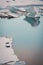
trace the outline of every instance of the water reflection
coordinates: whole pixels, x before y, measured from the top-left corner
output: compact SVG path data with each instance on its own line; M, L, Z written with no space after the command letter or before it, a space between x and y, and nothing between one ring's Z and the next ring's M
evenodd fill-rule
M41 18L39 17L35 18L29 17L26 16L24 20L25 20L33 26L38 26L40 23L39 19Z

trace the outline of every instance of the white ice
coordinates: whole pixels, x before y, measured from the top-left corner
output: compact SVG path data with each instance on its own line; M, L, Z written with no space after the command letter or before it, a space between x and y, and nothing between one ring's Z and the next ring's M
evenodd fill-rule
M0 64L6 63L7 62L14 61L15 64L16 61L20 61L19 60L15 54L12 48L12 38L0 37ZM8 44L5 43L9 42L8 43ZM9 46L11 47L6 47Z

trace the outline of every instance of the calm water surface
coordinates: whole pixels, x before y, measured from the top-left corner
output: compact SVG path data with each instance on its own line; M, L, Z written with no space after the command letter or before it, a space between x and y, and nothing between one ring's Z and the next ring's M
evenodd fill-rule
M5 19L1 18L3 19L0 18L0 36L6 36L14 38L13 39L13 43L15 48L15 52L18 56L18 58L19 56L21 60L22 59L26 61L27 59L27 63L30 58L30 60L33 59L35 53L37 52L40 53L37 51L42 50L43 40L43 16L40 17L40 24L38 26L34 27L32 27L30 23L28 23L25 19L24 21L25 16L21 16L21 17L13 19ZM36 57L35 56L35 58L36 58Z

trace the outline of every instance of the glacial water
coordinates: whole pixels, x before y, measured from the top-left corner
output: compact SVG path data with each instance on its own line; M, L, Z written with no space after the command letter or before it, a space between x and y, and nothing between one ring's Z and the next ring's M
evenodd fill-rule
M0 18L0 36L12 37L14 46L15 48L14 47L15 51L15 52L18 56L19 57L21 58L19 59L24 59L25 61L32 58L34 57L32 56L36 53L34 52L38 52L41 48L42 50L43 44L43 16L40 17L40 24L39 25L34 27L35 26L31 26L31 24L25 20L24 21L25 16L20 16L19 18L7 19L8 18L3 19L5 18ZM25 60L25 59L26 59L26 60Z
M17 46L22 45L26 46L30 44L33 44L31 45L35 44L36 47L36 43L38 47L38 44L43 43L43 38L42 40L43 34L43 29L42 31L43 25L43 16L40 17L40 24L38 26L34 27L32 27L30 23L24 20L25 16L21 16L21 17L13 19L6 19L2 18L2 20L0 17L0 36L8 36L9 38L9 36L13 38L14 42Z

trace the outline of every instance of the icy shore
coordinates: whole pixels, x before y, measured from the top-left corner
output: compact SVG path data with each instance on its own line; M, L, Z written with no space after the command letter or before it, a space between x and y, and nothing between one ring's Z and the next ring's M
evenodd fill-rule
M26 5L43 5L43 1L39 0L14 0L16 1L10 0L0 0L0 6L1 6L5 7L10 5L10 6L14 5L12 6L20 6L23 5L21 6Z

